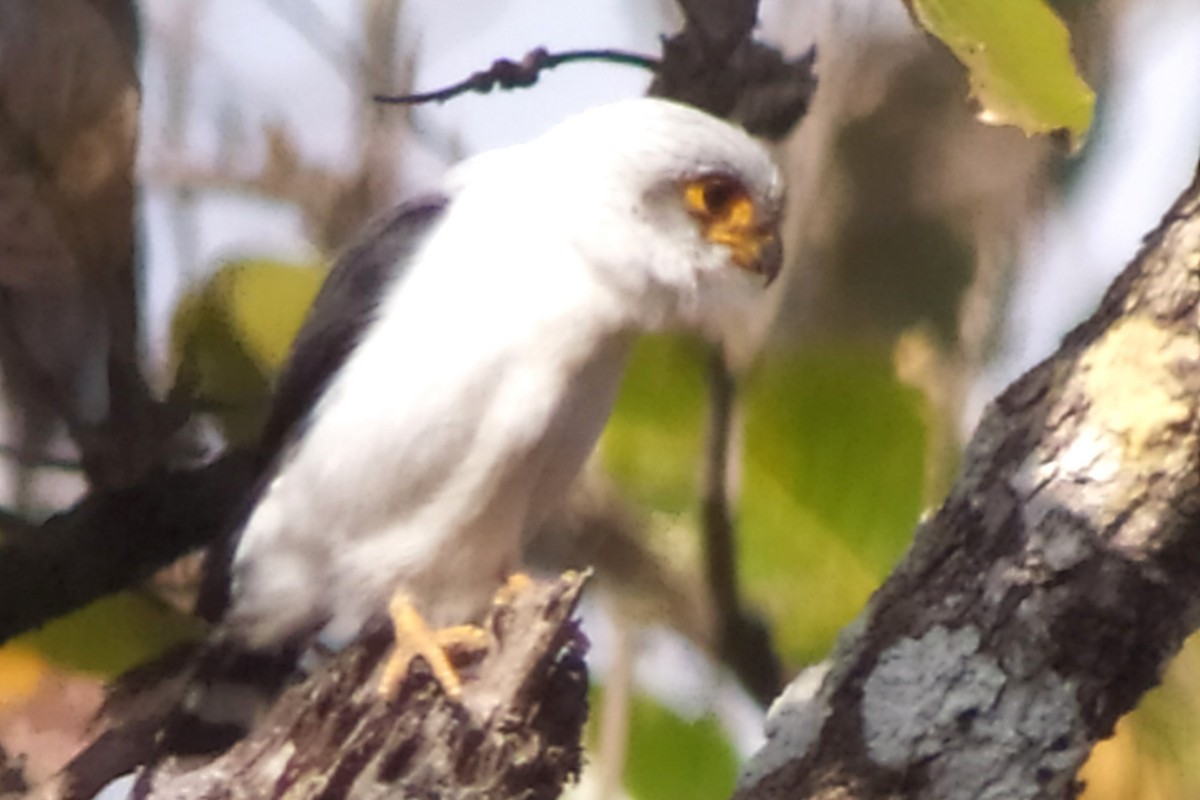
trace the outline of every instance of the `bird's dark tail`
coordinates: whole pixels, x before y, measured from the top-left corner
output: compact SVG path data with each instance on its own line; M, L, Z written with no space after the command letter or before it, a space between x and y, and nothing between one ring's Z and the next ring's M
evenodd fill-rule
M95 725L100 734L62 771L65 785L71 787L64 797L82 799L94 796L108 783L139 768L155 764L170 756L214 757L228 749L248 733L297 672L297 650L289 648L276 651L247 651L218 635L207 641L180 646L148 664L136 667L112 683Z
M226 750L242 738L266 712L296 673L298 653L291 649L264 651L246 650L219 640L205 646L196 660L180 701L166 718L158 735L159 747L158 758L168 755L214 755Z

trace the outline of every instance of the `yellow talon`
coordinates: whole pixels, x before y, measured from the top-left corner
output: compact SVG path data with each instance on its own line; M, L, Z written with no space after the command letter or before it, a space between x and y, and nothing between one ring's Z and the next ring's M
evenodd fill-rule
M476 626L464 625L434 631L429 628L405 593L397 592L388 606L394 629L395 647L381 675L379 692L386 700L394 697L414 657L418 655L424 657L435 677L449 696L458 699L462 694L462 681L448 654L478 650L485 642L485 632Z
M448 696L457 699L462 695L462 680L454 664L463 662L485 649L488 643L488 635L483 628L473 625L460 625L433 631L420 615L407 594L401 591L394 594L389 604L389 614L393 623L395 646L384 667L380 681L379 692L384 699L394 698L413 658L418 655L423 657ZM495 606L510 605L521 594L534 586L534 580L526 573L512 573L494 595L493 602Z
M488 637L484 629L476 625L467 624L450 627L434 631L434 637L438 646L452 663L471 656L487 646Z
M496 592L493 598L493 605L511 605L519 595L527 591L533 587L534 581L528 574L521 572L516 572L509 575L506 581Z

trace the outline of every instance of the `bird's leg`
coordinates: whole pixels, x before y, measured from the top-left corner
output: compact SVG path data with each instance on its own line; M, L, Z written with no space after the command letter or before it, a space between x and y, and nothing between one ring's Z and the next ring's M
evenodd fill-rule
M420 655L425 658L435 677L449 696L456 698L461 696L462 681L449 656L477 651L485 644L485 632L477 626L463 625L437 630L431 630L404 592L396 592L388 606L394 629L395 648L383 670L379 690L382 697L389 699L394 697L413 657Z

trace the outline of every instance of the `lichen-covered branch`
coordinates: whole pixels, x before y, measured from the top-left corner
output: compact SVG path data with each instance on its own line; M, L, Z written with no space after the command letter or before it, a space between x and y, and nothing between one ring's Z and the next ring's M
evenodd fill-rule
M736 797L744 800L784 797L1069 798L1078 792L1076 773L1091 749L1160 677L1166 663L1200 621L1200 175L1111 288L1095 314L1066 337L1059 351L1008 388L988 409L965 454L962 472L943 506L919 526L913 548L842 641L825 675L803 677L777 702L768 725L768 742L748 766Z
M202 766L169 759L141 776L139 789L146 798L270 799L414 797L551 800L582 767L581 733L587 712L586 640L571 617L588 575L571 572L554 581L538 584L508 602L494 606L483 626L489 643L476 662L465 667L462 699L449 698L421 661L415 660L392 699L382 699L377 686L392 640L390 627L377 627L282 696L251 734L224 755ZM56 797L74 797L68 786L93 783L90 776L69 773L58 779Z

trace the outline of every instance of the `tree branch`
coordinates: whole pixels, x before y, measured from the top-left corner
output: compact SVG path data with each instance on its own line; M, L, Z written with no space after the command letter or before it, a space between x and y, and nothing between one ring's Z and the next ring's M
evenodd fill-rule
M237 512L240 498L251 488L257 471L252 458L245 453L232 453L211 464L197 469L155 472L130 488L92 493L72 509L50 519L32 531L0 539L0 643L103 596L139 581L187 552L206 545L227 528L231 515Z
M519 62L508 59L496 59L488 69L476 72L464 80L438 90L399 96L380 94L374 96L375 101L380 103L413 105L434 102L440 103L469 92L488 93L497 88L504 89L526 88L535 85L542 72L564 64L591 61L603 62L643 68L653 71L658 68L659 62L653 58L634 53L611 49L595 49L550 53L544 48L536 48L525 55Z
M961 475L940 511L920 525L911 552L871 601L860 622L843 639L816 694L805 690L815 676L802 676L777 703L768 724L768 743L751 761L736 797L746 800L786 797L925 798L1004 797L1070 798L1078 791L1075 774L1096 742L1112 734L1114 723L1160 678L1165 664L1200 621L1200 364L1200 175L1112 286L1095 314L1066 337L1059 351L1008 388L988 409L965 454Z
M709 417L703 473L702 524L706 578L714 607L716 649L722 661L729 665L752 696L765 707L778 695L782 685L782 669L765 622L744 607L739 594L735 532L728 501L728 476L735 396L735 384L721 353L713 350L709 364Z

